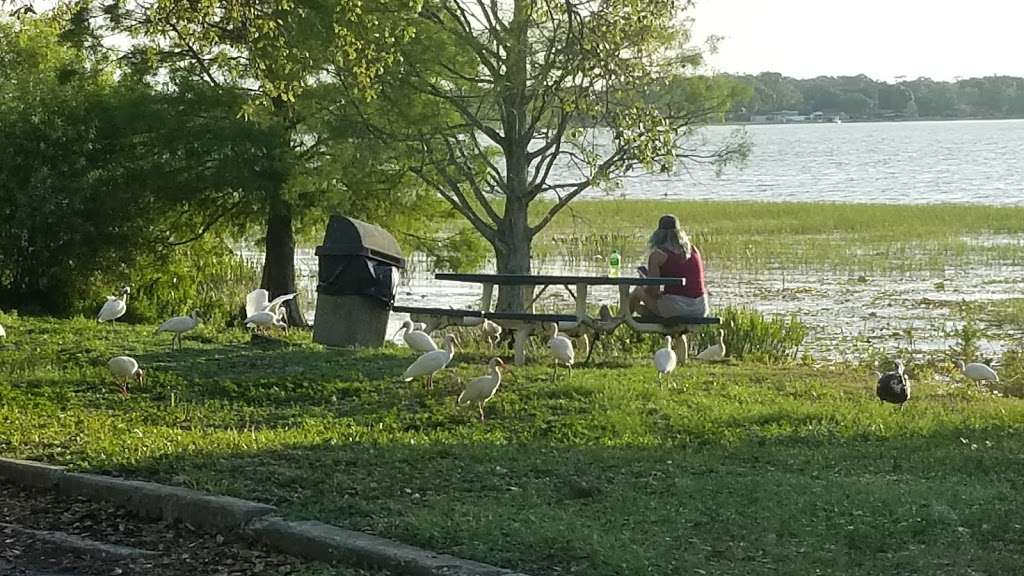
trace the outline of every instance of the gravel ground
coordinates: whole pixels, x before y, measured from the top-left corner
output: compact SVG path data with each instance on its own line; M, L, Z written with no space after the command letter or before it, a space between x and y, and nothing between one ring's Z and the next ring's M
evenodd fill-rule
M226 542L222 536L201 533L181 525L141 520L124 510L79 499L62 499L46 493L28 491L0 482L0 523L36 530L61 532L93 541L151 551L154 555L136 559L102 558L50 543L17 530L0 527L0 576L208 576L276 576L285 575L308 576L387 576L379 572L368 572L305 561L257 547Z

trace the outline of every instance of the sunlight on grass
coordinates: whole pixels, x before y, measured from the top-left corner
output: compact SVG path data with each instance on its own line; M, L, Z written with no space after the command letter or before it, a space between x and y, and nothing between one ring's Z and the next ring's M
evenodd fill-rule
M699 570L719 574L823 573L1009 573L1016 570L1024 544L1015 511L1024 503L1017 479L1024 475L1024 404L935 376L922 364L911 401L903 412L874 400L872 374L852 367L768 366L746 363L682 367L661 387L645 355L612 358L553 383L546 362L510 369L481 426L473 409L454 406L459 384L483 372L487 356L480 349L461 354L433 392L396 378L412 358L407 350L327 350L310 342L308 333L293 331L279 340L251 342L243 331L201 331L186 338L183 352L170 352L167 339L152 336L152 326L101 325L82 319L66 321L4 316L10 339L0 346L0 454L71 465L77 469L123 474L269 502L298 518L317 519L536 574L680 574ZM122 398L106 374L105 359L122 352L134 355L147 370L149 381Z

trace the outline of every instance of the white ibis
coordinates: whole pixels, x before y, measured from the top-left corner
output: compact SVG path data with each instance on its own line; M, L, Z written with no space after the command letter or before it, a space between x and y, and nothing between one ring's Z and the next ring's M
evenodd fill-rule
M1 324L0 326L0 338L6 338L6 332L3 326Z
M720 361L725 359L726 349L724 342L724 330L718 330L718 343L710 346L696 356L696 359L704 361Z
M130 288L126 286L121 291L119 296L108 296L107 300L101 308L97 316L97 322L111 321L112 322L126 313L128 296L130 293Z
M494 396L501 382L502 375L499 366L504 367L504 362L499 358L492 358L489 363L489 374L484 376L478 377L471 380L457 399L457 404L467 404L472 402L476 402L478 406L480 417L480 421L484 423L484 404Z
M115 381L120 387L122 394L127 395L129 380L133 378L141 384L144 382L144 372L139 366L136 360L128 356L120 356L112 358L108 362L108 369L115 378Z
M876 395L881 401L896 404L902 409L905 403L910 397L910 381L904 371L904 366L901 360L894 360L894 371L885 373L879 376L876 388Z
M657 350L653 356L653 362L655 367L658 372L658 379L661 380L663 376L669 374L676 368L678 360L677 355L672 346L672 337L667 335L665 338L665 347Z
M575 355L572 341L568 337L559 334L557 323L550 323L552 334L548 342L548 346L554 361L554 371L552 377L553 381L557 375L557 368L560 363L568 366L570 379Z
M430 336L424 332L415 329L415 324L410 320L405 320L395 335L396 336L404 331L403 338L404 342L409 346L409 348L418 352L424 353L438 350L438 348Z
M249 316L245 319L244 324L247 328L257 328L266 329L275 326L280 328L287 329L287 325L280 317L278 313L267 311L259 311Z
M189 316L179 316L170 318L159 326L154 333L155 334L162 332L170 332L174 334L171 344L173 349L176 342L180 350L181 348L181 336L197 327L199 323L198 311L194 310Z
M246 313L248 318L259 312L270 312L276 315L278 310L283 303L295 297L297 293L292 293L279 296L271 301L267 290L260 288L249 293L246 297Z
M965 363L958 359L954 361L957 368L962 374L971 380L976 383L987 381L999 382L998 374L990 367L981 363Z
M426 384L431 389L433 384L432 379L434 374L448 365L452 359L454 354L455 346L458 342L457 338L452 333L444 337L444 345L443 349L426 352L417 358L406 370L402 375L402 379L407 382L412 380L420 376L426 376Z
M490 346L492 351L500 338L502 331L502 327L496 323L485 318L480 327L482 333L487 340Z

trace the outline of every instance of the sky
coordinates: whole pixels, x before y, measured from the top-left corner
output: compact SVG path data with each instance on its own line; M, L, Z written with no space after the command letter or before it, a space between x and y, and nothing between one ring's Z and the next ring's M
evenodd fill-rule
M712 68L720 72L753 73L772 71L799 78L863 74L879 80L891 81L900 75L911 79L924 76L939 80L995 75L1024 76L1024 0L698 0L692 10L694 41L701 42L709 35L720 35L719 52L708 59Z

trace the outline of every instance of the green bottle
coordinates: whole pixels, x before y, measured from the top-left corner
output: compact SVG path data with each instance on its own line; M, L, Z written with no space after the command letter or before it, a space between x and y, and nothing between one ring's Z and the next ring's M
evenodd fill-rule
M609 276L614 277L620 277L620 268L621 260L620 255L618 251L613 251L610 256L608 260L609 264Z

